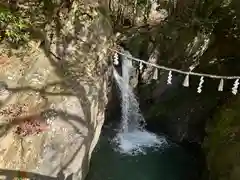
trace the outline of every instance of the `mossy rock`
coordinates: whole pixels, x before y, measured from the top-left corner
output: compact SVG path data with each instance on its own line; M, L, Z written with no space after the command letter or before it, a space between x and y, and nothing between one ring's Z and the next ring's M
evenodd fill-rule
M240 95L235 100L220 108L217 114L213 116L207 128L207 133L208 135L204 142L204 146L207 156L208 167L210 172L210 179L217 180L239 180L240 178L240 120L239 122L240 116Z

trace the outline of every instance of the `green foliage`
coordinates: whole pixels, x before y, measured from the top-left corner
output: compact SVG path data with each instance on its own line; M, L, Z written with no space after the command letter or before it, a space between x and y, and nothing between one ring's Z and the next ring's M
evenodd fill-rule
M137 0L137 5L144 7L148 5L148 0Z
M29 33L25 30L27 29L29 25L20 15L12 13L9 9L1 7L0 8L0 40L2 40L4 39L12 43L19 43L26 42L29 38Z

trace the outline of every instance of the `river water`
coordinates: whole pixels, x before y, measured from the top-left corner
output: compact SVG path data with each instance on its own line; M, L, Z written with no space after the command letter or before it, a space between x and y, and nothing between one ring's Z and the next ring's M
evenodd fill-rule
M87 180L197 180L197 175L196 164L194 158L189 155L183 148L169 141L167 145L162 144L164 145L156 150L154 147L145 150L145 154L139 153L136 155L124 154L117 150L117 146L112 142L112 138L115 133L110 126L104 128L99 141L94 151L92 156L90 170L88 175Z

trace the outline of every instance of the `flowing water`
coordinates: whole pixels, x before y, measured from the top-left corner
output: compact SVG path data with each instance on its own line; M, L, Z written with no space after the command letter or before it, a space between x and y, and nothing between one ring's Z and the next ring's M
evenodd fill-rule
M118 150L122 153L132 154L133 155L137 153L144 153L144 148L154 147L155 149L163 145L168 144L164 137L158 137L154 134L149 132L144 129L145 120L141 113L139 108L139 104L133 92L132 88L129 84L131 73L133 69L131 61L127 57L122 57L122 78L114 68L113 74L121 93L121 103L122 113L121 126L119 131L116 136L113 140L118 146ZM124 52L130 56L129 52Z
M118 146L118 150L123 153L127 153L134 154L138 152L140 152L144 153L144 148L147 147L158 147L164 143L167 143L164 137L157 137L156 135L145 130L142 124L144 125L145 121L142 115L139 110L139 106L138 103L130 86L126 86L125 83L122 78L118 75L116 71L114 71L114 75L117 82L120 88L122 95L122 113L121 126L116 136L113 140Z
M198 180L198 175L196 171L196 164L193 158L182 148L168 141L168 147L154 149L153 147L149 148L145 148L144 153L138 153L134 155L124 153L114 150L119 148L117 145L113 144L111 138L114 131L111 126L107 126L109 127L104 127L103 132L97 145L94 151L91 159L90 170L88 174L87 180Z
M123 133L127 133L133 131L137 129L144 129L139 125L145 123L145 121L140 111L138 102L129 83L133 68L131 62L128 58L123 57L122 64L122 78L114 68L113 72L114 78L116 81L121 94L121 111L122 117L121 121L122 125L120 129Z
M115 69L114 72L114 77L120 90L121 96L121 113L122 113L120 125L119 129L113 129L114 126L105 126L104 128L98 144L93 154L90 171L87 180L195 180L195 173L194 166L195 168L194 160L180 147L170 142L163 136L157 136L156 134L149 132L144 128L145 120L140 111L138 102L129 83L132 69L131 61L123 57L122 60L122 75L121 77Z

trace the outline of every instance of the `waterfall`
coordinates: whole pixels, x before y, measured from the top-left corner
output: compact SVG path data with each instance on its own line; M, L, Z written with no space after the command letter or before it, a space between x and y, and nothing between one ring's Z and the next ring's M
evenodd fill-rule
M122 77L118 74L116 70L114 68L114 76L118 86L121 92L121 101L122 121L121 120L122 125L121 128L122 132L129 132L133 131L137 129L141 129L144 128L140 125L145 123L145 121L141 113L140 114L139 104L133 92L132 88L129 84L130 79L130 75L133 68L131 62L128 58L124 57L123 56L122 67Z
M140 111L139 104L135 96L132 88L130 84L130 79L133 68L131 60L126 57L122 56L122 76L120 76L116 70L117 69L113 69L113 74L121 93L121 126L119 132L114 140L118 144L118 148L121 152L129 154L144 153L144 148L149 147L159 147L163 144L166 144L166 139L162 137L161 138L152 133L149 132L144 129L145 121L143 116ZM124 51L125 54L131 55L128 51Z

